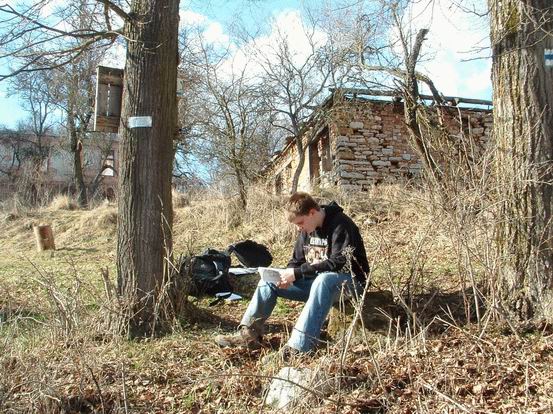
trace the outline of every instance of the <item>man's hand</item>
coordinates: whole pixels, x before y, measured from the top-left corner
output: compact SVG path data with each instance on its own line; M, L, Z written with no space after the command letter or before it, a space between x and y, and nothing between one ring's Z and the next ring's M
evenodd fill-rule
M277 286L278 288L285 289L292 285L293 282L295 281L294 270L293 268L288 268L281 271L280 281Z

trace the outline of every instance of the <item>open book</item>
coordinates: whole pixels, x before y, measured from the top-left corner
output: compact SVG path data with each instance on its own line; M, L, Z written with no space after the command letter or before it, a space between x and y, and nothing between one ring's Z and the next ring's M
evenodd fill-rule
M281 281L280 276L281 271L285 269L260 267L259 266L258 271L262 280L269 283L273 283L277 284Z

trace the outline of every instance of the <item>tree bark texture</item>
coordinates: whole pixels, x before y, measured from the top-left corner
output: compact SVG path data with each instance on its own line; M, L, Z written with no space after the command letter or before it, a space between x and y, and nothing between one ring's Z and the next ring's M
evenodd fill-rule
M243 209L247 208L247 194L246 185L243 174L243 169L241 169L238 165L235 169L235 173L239 192L240 202Z
M502 269L500 289L510 306L520 318L544 317L553 320L553 229L552 225L553 191L553 66L547 66L544 56L545 49L553 49L553 8L550 0L489 0L491 15L491 40L493 51L492 77L494 92L494 135L497 148L496 169L500 210L498 216L497 236L498 246L505 265Z
M296 146L298 154L297 153L298 159L298 165L297 165L293 175L291 190L291 194L294 194L298 189L300 176L302 171L305 164L305 150L302 137L301 135L297 135L295 139L296 141Z
M121 124L119 195L119 218L117 250L118 289L128 308L128 333L132 338L152 335L159 327L160 306L165 296L163 292L168 272L167 259L171 258L172 244L172 221L171 176L173 157L172 137L176 134L177 117L176 84L177 73L179 0L134 0L131 6L132 21L126 23L125 33L128 38ZM130 117L151 116L152 127L132 127L129 123Z
M82 143L79 139L76 127L74 113L74 108L70 105L68 115L68 126L70 138L70 146L73 157L73 170L75 189L77 196L77 202L80 208L87 207L88 201L86 186L84 180L82 161L82 152L83 148Z

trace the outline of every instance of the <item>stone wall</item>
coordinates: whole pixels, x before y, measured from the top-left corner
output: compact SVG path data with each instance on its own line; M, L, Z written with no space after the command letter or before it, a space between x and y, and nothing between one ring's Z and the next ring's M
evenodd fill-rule
M299 189L309 191L316 185L323 187L330 185L338 185L341 189L354 191L365 190L376 184L418 178L422 171L422 163L410 141L409 134L404 122L403 103L381 100L353 99L346 99L333 103L329 118L328 127L308 149L300 181ZM492 129L492 114L490 110L478 109L459 109L455 107L446 107L443 111L445 124L453 140L458 140L465 136L470 136L476 153L483 151ZM291 180L297 161L295 146L292 142L274 159L273 163L266 173L269 182L277 192L289 190L291 184Z
M403 103L398 103L383 101L365 101L357 100L343 103L335 113L331 129L331 133L333 144L335 181L342 189L351 190L367 189L370 185L407 179L418 178L422 170L422 162L411 142L404 120ZM459 122L459 110L455 108L444 108L446 126L452 137L457 139L469 132L478 150L482 151L492 130L492 113L487 110L465 109L461 111L463 122Z

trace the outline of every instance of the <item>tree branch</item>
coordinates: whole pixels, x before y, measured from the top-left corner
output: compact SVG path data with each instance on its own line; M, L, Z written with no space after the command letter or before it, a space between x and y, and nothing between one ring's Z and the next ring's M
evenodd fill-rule
M103 4L105 7L110 9L125 21L130 23L134 20L133 19L130 15L120 8L120 7L109 0L96 0L96 2Z

